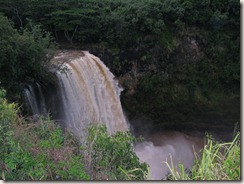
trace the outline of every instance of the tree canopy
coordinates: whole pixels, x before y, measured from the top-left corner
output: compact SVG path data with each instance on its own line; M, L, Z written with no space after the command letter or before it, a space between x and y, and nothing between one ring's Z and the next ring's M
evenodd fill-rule
M111 56L107 62L109 67L116 76L121 76L128 74L135 78L142 76L138 79L141 92L148 94L154 92L155 85L161 89L167 85L184 85L188 91L195 91L198 87L205 91L218 89L227 92L240 91L240 2L233 0L142 0L135 1L131 0L33 0L0 0L0 11L11 20L11 25L5 18L1 18L1 42L7 42L1 45L1 76L6 76L17 81L24 81L25 76L37 77L41 71L37 66L43 66L45 59L38 52L48 46L40 39L50 40L49 31L58 43L81 44L93 43L107 49ZM46 32L44 36L40 31L39 41L33 35L31 29L26 29L30 23L30 19L33 25L40 25ZM4 86L10 85L3 77L2 80ZM39 64L31 68L34 62Z
M5 88L9 92L13 92L19 89L21 85L35 81L40 80L46 80L48 71L45 69L48 65L49 60L46 54L47 54L46 49L51 48L55 45L52 42L51 35L42 31L41 27L30 22L26 26L25 28L17 30L13 28L13 23L6 17L0 14L0 56L0 85Z

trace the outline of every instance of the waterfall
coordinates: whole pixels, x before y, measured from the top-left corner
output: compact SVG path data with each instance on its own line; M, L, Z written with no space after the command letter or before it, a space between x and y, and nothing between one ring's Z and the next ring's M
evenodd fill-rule
M66 127L70 128L78 136L82 135L83 129L90 123L96 123L105 124L110 134L120 131L128 130L127 123L123 113L120 101L120 95L121 89L118 85L118 81L114 80L114 76L98 57L95 56L86 51L81 52L75 51L68 51L66 52L61 52L54 57L53 62L64 61L66 62L64 64L69 71L65 73L59 71L55 72L58 79L59 89L59 94L62 104L63 110L63 121Z
M58 64L62 63L62 70L53 71L57 80L56 85L50 86L44 92L41 86L37 83L33 85L27 85L24 91L26 100L33 114L41 114L45 115L48 111L54 120L58 122L70 131L74 133L81 141L85 134L84 130L90 123L94 123L106 125L109 133L113 134L119 131L128 131L128 125L123 112L120 101L120 94L122 90L118 85L118 81L114 80L114 76L99 58L86 51L59 51L51 62ZM194 160L192 145L196 145L198 151L202 144L196 139L191 138L182 134L174 133L163 133L163 135L157 135L135 145L134 150L140 161L148 163L151 171L150 178L154 180L165 178L170 169L165 165L165 161L168 160L170 155L173 157L172 161L174 165L183 160L184 165L190 168ZM141 126L145 126L146 122Z
M27 105L32 113L33 114L42 115L46 116L47 115L47 111L44 96L41 87L38 83L37 83L30 85L26 85L25 89L24 90L24 95Z
M57 53L51 62L56 63L62 63L62 68L67 69L63 71L64 70L53 71L57 79L57 86L49 86L47 94L43 95L41 86L37 83L33 85L28 85L24 90L26 100L28 105L32 111L32 113L42 115L47 114L47 110L51 114L53 119L58 121L66 128L72 132L77 136L80 137L84 136L83 132L89 123L97 123L106 125L109 133L112 134L118 131L123 131L128 130L128 125L123 113L120 101L120 94L122 90L118 85L118 81L114 80L114 76L98 57L91 54L87 51L62 51Z

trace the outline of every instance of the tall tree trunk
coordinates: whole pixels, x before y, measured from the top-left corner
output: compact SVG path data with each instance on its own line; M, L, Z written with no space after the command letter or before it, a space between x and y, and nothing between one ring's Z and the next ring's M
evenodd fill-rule
M14 11L19 21L20 25L20 27L23 27L23 20L22 22L23 13L21 16L20 14L17 6L16 8L15 6Z

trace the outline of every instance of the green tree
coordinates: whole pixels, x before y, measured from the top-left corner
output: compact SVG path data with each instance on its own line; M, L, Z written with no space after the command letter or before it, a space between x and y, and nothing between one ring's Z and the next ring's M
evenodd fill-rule
M47 55L47 49L52 49L54 45L50 34L41 30L40 26L35 26L30 22L27 28L18 31L13 28L13 24L4 16L0 14L0 24L2 25L0 29L0 56L1 54L0 63L0 77L1 81L0 85L6 89L8 93L16 93L20 89L21 85L35 81L48 79L48 72L47 68L49 65L49 59Z
M19 27L23 27L25 22L25 15L27 8L26 9L28 1L29 0L0 0L1 8L0 6L0 11L4 12L8 17L11 17L12 21Z

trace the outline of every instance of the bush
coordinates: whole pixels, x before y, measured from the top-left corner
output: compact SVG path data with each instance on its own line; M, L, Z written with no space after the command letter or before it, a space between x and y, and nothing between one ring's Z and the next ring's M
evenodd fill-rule
M4 97L5 91L0 89L0 143L1 159L0 161L1 179L6 180L88 180L89 178L84 169L83 162L83 156L79 151L80 145L74 138L72 135L63 132L61 128L48 118L45 119L40 117L37 122L19 117L17 114L18 111L15 104L9 104Z
M3 153L3 161L5 166L6 166L3 172L4 179L9 180L88 180L89 176L85 172L83 164L83 156L78 151L80 146L70 135L62 133L62 129L51 121L47 119L41 119L40 117L38 124L23 124L15 125L14 131L9 134L8 152Z
M8 103L6 99L5 100L6 91L0 88L0 146L1 144L0 149L1 156L3 152L7 151L6 145L8 144L8 141L11 134L11 128L13 124L17 119L17 109L15 104L13 103Z
M118 132L110 137L105 126L101 125L91 125L87 130L87 136L84 141L83 150L85 157L86 163L90 170L90 174L93 180L128 180L126 179L140 180L144 179L144 174L146 170L146 164L140 164L139 159L135 154L133 150L133 142L135 142L135 138L128 132ZM125 172L133 170L133 174L129 175Z
M136 139L128 132L119 132L111 136L108 134L105 126L98 126L94 125L87 129L87 136L82 146L71 134L65 132L48 117L46 118L40 117L34 121L32 118L22 118L17 115L18 111L16 104L9 104L5 98L5 90L0 90L0 138L1 148L0 146L1 156L0 166L1 172L1 179L6 180L87 180L91 178L104 180L107 179L111 180L140 179L144 179L144 174L146 170L146 165L140 163L138 158L133 151L133 143ZM90 174L90 176L86 174L84 164L84 158L81 152L85 153L85 163Z

